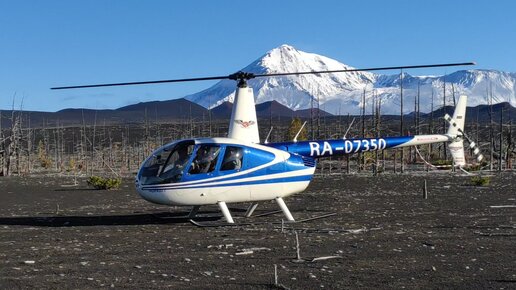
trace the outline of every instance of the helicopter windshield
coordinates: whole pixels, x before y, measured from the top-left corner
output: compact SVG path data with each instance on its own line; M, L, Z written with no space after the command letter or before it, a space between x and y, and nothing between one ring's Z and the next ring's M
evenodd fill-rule
M146 162L142 167L139 176L140 184L145 185L171 183L175 183L180 181L184 172L184 169L188 162L193 151L194 146L194 142L182 142L182 143L171 145L155 152Z

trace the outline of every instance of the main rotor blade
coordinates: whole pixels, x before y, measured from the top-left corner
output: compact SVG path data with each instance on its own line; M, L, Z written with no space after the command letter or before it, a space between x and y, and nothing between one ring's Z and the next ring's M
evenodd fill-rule
M382 67L364 68L350 69L340 70L318 71L295 72L289 73L282 73L262 74L258 74L254 76L256 77L282 76L291 75L317 74L330 73L348 72L367 71L393 70L404 69L428 68L435 67L444 67L457 66L476 65L476 62L466 62L464 63L458 63L436 64L422 65L402 66Z
M130 82L120 83L99 84L89 85L70 86L60 87L56 87L50 88L53 90L68 89L87 88L98 87L119 86L136 85L153 84L164 83L183 82L196 81L215 80L228 79L230 76L217 76L213 77L190 78L182 79L163 80L153 81Z
M467 62L463 63L457 63L437 64L423 65L401 66L383 67L363 68L339 70L317 71L294 72L286 73L256 74L243 72L239 72L225 76L205 77L195 78L175 79L169 80L147 81L136 82L114 83L105 84L83 85L75 86L55 87L51 88L52 90L69 89L116 86L137 85L165 83L184 82L196 81L215 80L229 79L238 80L248 80L257 77L271 77L276 76L297 75L314 74L335 73L346 72L369 71L391 70L404 69L429 68L434 67L443 67L458 66L475 65L475 62Z

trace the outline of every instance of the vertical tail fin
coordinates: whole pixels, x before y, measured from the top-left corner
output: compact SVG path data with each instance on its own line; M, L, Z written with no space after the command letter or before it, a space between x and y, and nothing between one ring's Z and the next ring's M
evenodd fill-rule
M465 118L466 112L467 100L467 96L461 95L458 101L452 118L448 115L444 116L450 124L447 134L454 139L448 144L448 146L450 151L455 165L460 167L466 165L464 153L463 138Z
M228 137L231 138L254 143L260 143L259 135L254 98L253 89L246 86L244 87L238 87L236 92L230 121Z

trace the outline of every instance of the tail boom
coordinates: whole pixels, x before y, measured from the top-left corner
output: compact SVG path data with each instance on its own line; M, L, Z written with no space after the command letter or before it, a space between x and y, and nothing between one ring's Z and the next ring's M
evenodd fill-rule
M273 147L306 157L317 158L339 156L363 152L373 151L419 145L452 141L451 137L447 135L433 134L431 135L421 135L396 137L374 138L346 139L323 140L276 143L270 143L266 145Z

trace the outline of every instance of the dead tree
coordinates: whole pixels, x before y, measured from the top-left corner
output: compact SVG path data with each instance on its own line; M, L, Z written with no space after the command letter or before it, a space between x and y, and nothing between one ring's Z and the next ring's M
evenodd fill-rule
M21 120L20 115L22 114L17 114L14 108L14 100L10 120L11 126L9 130L3 140L3 152L4 160L2 168L2 176L8 176L12 175L13 171L13 164L17 164L19 166L17 159L17 157L19 158L20 143L21 137ZM16 169L19 171L19 168Z
M401 70L400 77L400 136L403 136L404 132L403 112L403 70ZM404 174L404 148L401 148L400 165L400 172Z

